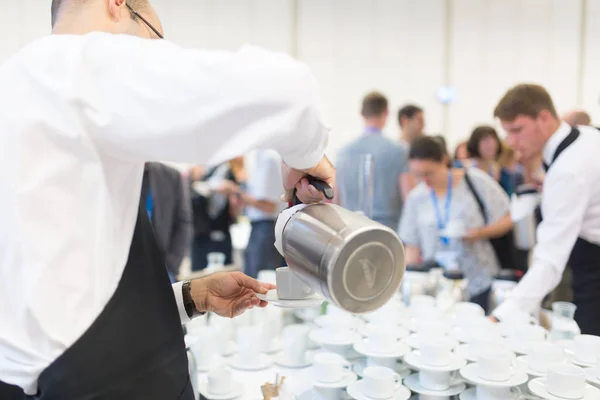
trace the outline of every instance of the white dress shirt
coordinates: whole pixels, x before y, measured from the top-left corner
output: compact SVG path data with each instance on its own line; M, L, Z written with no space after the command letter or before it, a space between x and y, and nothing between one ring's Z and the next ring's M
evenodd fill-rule
M266 212L251 206L246 207L246 215L252 222L259 221L275 221L280 212L287 206L280 201L281 191L281 158L277 152L267 149L265 150L257 150L251 155L253 160L248 171L247 190L248 194L260 201L270 201L278 204L274 212L270 213Z
M82 36L60 35L46 37L26 47L0 68L0 298L0 380L23 387L28 394L36 393L38 375L80 337L98 316L115 291L124 270L136 220L145 161L163 160L214 165L256 148L274 148L291 167L304 168L316 165L323 155L328 133L316 109L316 84L307 68L285 55L247 47L236 53L183 49L165 40L145 40L129 36L95 33ZM183 322L185 318L180 285L173 285Z
M570 134L571 127L563 122L559 129L547 142L543 151L544 162L552 165L544 180L541 205L543 220L537 230L537 243L533 251L533 264L511 294L492 314L501 320L509 318L511 314L520 311L532 313L538 310L544 297L560 283L562 275L577 238L580 237L594 244L600 244L600 177L600 158L597 153L600 148L600 132L592 127L579 126L580 136L552 163L553 156L561 142Z

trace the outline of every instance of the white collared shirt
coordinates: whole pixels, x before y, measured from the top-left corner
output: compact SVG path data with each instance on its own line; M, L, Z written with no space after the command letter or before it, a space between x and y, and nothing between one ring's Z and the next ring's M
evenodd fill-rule
M552 165L544 180L541 204L543 219L537 230L537 243L533 251L533 263L526 274L508 298L492 313L500 320L509 318L511 314L520 311L532 313L538 310L544 297L560 283L562 275L577 238L580 237L594 244L600 244L600 158L597 153L600 148L600 132L595 128L584 126L576 127L580 132L579 138L572 144L552 163L552 159L561 142L570 134L571 127L563 122L558 130L547 142L543 151L544 162Z
M38 375L82 335L104 308L119 283L127 258L137 216L144 162L160 160L214 165L255 148L274 148L291 167L306 168L316 165L323 155L328 133L316 109L316 84L306 67L285 55L247 47L235 53L183 49L165 40L145 40L129 36L97 33L82 36L60 35L46 37L26 47L0 68L0 380L20 386L29 394L36 393ZM182 320L186 321L179 284L174 286Z

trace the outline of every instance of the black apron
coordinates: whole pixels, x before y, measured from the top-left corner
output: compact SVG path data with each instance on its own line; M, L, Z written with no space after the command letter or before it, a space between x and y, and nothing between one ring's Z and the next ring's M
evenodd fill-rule
M574 303L577 307L575 318L583 334L600 335L600 245L589 242L582 238L578 238L573 248L568 261L568 265L572 268L573 276L573 280L572 284ZM547 171L562 152L572 144L579 137L580 133L578 129L572 128L570 134L561 142L554 155L550 164L543 166Z
M140 203L136 225L126 266L117 289L102 312L87 331L40 375L38 394L27 399L52 400L173 400L177 399L194 400L194 393L189 379L187 358L182 328L176 303L165 266L164 257L158 247L152 226L146 212Z

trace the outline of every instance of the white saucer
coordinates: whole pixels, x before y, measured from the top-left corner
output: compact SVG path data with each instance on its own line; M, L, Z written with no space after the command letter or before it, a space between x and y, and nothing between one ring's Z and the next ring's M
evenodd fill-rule
M342 380L335 382L323 382L319 381L315 375L314 371L311 367L310 373L312 386L316 388L329 389L339 389L344 388L356 381L358 379L357 375L352 372L348 371L346 375Z
M234 369L246 371L257 371L266 369L272 365L272 359L268 356L264 354L260 354L258 358L254 364L250 365L240 362L238 353L229 360L229 365Z
M285 358L285 354L281 353L276 356L274 362L279 366L286 368L294 369L299 368L304 368L308 367L312 364L313 354L307 352L305 355L305 361L300 364L293 363Z
M221 352L221 356L226 357L228 357L234 354L237 350L237 344L235 341L231 340L230 340L226 343L225 347L225 351Z
M244 389L242 384L236 381L232 381L230 385L231 389L230 393L220 394L213 394L208 391L208 381L206 378L198 381L198 390L202 395L204 397L209 400L227 400L236 398L241 397L244 393Z
M371 351L368 347L368 339L364 339L354 343L353 347L356 352L365 356L369 357L392 358L400 358L410 351L410 347L402 342L398 342L392 347L388 349L389 351L384 353Z
M421 336L420 334L413 333L407 337L402 339L402 343L403 342L413 349L418 349L420 348ZM452 338L448 336L443 336L439 336L450 340L453 342L453 347L454 349L458 347L460 345L459 342Z
M557 397L553 395L548 393L545 387L545 378L538 378L529 382L528 385L529 390L535 395L545 400L566 400L563 398ZM576 400L595 400L600 399L600 389L597 388L589 384L586 384L586 393L583 398L579 398Z
M405 328L397 324L393 324L380 324L383 326L388 327L393 330L397 337L397 338L402 339L409 336L412 333ZM359 326L357 330L363 337L368 337L370 332L369 331L369 324L364 324ZM372 323L375 325L380 325L376 323Z
M431 396L448 397L457 395L462 392L466 389L466 384L462 383L455 383L446 390L442 391L438 391L426 389L421 386L419 382L419 374L414 374L404 378L404 384L407 388L416 393L427 396Z
M543 343L543 341L537 341L526 343L522 343L509 340L505 340L505 343L506 347L518 355L528 355L531 350L531 346L536 344L539 343Z
M205 364L197 364L195 369L199 372L207 372L212 369L215 365L219 365L225 362L225 361L224 357L220 356L215 356L217 357L214 357Z
M305 299L297 300L287 300L279 299L276 289L268 291L266 295L260 294L255 294L259 299L268 302L274 306L282 308L303 308L319 306L325 299L319 295L315 294Z
M468 331L463 328L458 327L454 327L451 331L449 335L451 337L462 343L466 343L467 344L476 341L477 339L472 336L471 332ZM503 336L499 336L497 341L504 341L502 337Z
M459 395L459 399L462 400L478 400L475 387L468 389L463 392ZM516 393L514 396L511 396L512 398L506 400L516 400L520 398Z
M477 360L477 355L472 347L474 347L470 344L461 344L455 349L455 353L469 362L476 362Z
M416 333L418 329L418 323L419 325L418 319L412 318L404 324L402 325L411 332ZM447 322L447 318L443 315L441 322L445 324L446 326L446 331L442 335L449 336L451 332L451 327L449 323ZM437 319L434 320L438 321Z
M403 361L413 369L418 370L422 370L436 372L449 372L458 370L462 368L466 365L466 360L454 354L451 355L451 359L449 364L444 366L431 366L423 364L421 360L420 353L418 350L414 350L406 355Z
M266 350L263 350L263 352L269 354L273 354L279 352L282 348L283 346L282 341L280 338L276 338L271 342L271 346Z
M362 378L364 369L367 368L367 359L363 358L353 363L352 369L358 376ZM394 371L399 374L403 378L405 378L413 373L411 369L408 366L401 362L397 361Z
M335 335L324 329L320 328L316 328L309 332L309 338L314 342L320 345L333 345L350 346L352 345L361 339L359 333L346 331L342 335L338 334Z
M347 392L350 397L357 400L408 400L411 396L410 390L405 387L401 385L400 387L393 396L388 398L382 399L375 399L367 396L363 394L362 388L364 384L363 380L350 384L347 388Z
M598 386L600 386L600 378L598 377L597 368L593 367L591 368L586 369L586 379L588 382Z
M586 368L595 367L597 364L597 362L588 363L581 361L580 361L573 356L569 360L569 362L577 366Z
M518 386L528 381L529 377L526 373L516 368L512 368L513 373L509 380L499 382L483 380L479 376L477 372L479 367L477 363L466 365L466 366L460 369L460 375L466 380L476 385L493 388L498 388Z
M525 372L530 376L535 377L541 377L547 375L547 373L542 372L533 370L529 367L529 363L528 360L529 356L528 355L524 355L524 356L517 357L516 361L517 363L517 369L518 369Z

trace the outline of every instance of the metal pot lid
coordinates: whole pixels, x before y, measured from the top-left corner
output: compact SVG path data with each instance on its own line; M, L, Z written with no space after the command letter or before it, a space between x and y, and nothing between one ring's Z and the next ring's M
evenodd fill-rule
M387 303L400 287L405 268L404 259L404 249L397 235L390 229L382 226L369 229L359 233L345 244L331 266L332 273L329 277L330 294L341 307L354 313L361 313L373 311Z

